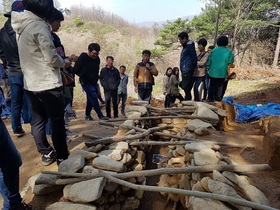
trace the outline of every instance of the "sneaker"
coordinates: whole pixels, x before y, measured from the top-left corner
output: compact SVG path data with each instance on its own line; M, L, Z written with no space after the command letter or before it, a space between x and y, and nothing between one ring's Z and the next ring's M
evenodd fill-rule
M41 154L42 160L42 164L43 166L47 166L51 164L56 161L56 152L53 150L47 154Z
M26 204L25 202L22 202L16 207L12 209L17 210L32 210L32 207L31 206Z
M67 137L71 137L75 138L78 137L78 134L73 132L68 129L66 129L66 135Z
M85 116L85 120L88 121L93 121L94 119L89 115L90 116Z
M25 135L25 132L22 128L19 132L15 132L14 135L17 137L21 137Z
M61 162L62 162L66 159L57 159L56 161L58 166L59 166Z
M102 116L101 115L100 120L109 120L109 117Z

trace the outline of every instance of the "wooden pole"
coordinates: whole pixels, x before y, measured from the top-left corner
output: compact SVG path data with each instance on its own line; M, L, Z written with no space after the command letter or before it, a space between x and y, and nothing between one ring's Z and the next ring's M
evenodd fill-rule
M270 166L266 164L252 164L248 165L218 165L196 166L191 166L179 168L164 168L148 170L138 171L133 171L129 172L109 174L114 177L122 179L126 179L134 177L141 177L146 176L144 177L155 176L159 176L163 174L174 174L197 173L204 173L213 172L213 170L221 171L244 172L248 173L251 172L256 172L272 170ZM73 173L68 173L49 171L43 171L42 173L62 176L69 177L80 177L89 179L96 178L101 176L100 174L103 170L99 170L99 173L95 174ZM109 172L105 172L103 171L103 173L111 173Z
M116 142L131 140L135 139L139 139L144 138L155 132L159 130L171 129L174 127L172 126L163 126L161 127L156 127L145 130L143 133L139 134L132 135L126 136L118 136L106 137L99 139L97 139L91 142L87 142L86 144L89 148L89 146L93 146L99 144L108 144ZM86 136L89 136L87 133Z

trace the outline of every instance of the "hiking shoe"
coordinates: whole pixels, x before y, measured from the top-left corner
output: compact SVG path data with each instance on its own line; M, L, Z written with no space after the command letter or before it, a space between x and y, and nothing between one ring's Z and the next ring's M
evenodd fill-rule
M71 137L75 138L78 137L78 134L73 132L68 129L66 129L66 135L67 137Z
M100 120L109 120L109 117L102 116L101 115Z
M32 210L32 207L31 206L26 204L25 202L21 202L19 205L12 209L17 210Z
M56 161L56 152L53 150L47 154L41 154L42 160L42 164L43 166L47 166L51 164Z
M66 159L57 159L56 161L58 166L59 166L61 162L62 162Z
M93 121L94 119L89 115L90 116L85 116L85 120L88 121Z
M19 138L20 137L24 136L25 134L25 132L22 128L19 132L15 132L14 135Z

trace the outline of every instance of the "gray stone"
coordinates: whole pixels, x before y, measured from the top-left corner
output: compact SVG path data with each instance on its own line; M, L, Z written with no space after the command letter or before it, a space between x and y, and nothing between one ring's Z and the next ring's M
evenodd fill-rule
M59 172L76 173L77 172L84 167L85 163L85 159L80 155L76 155L78 156L74 156L66 160L65 160L59 164L58 169Z
M124 210L131 210L136 209L138 208L140 204L140 200L134 197L129 197L125 200L124 204L123 204L121 209Z
M218 171L216 170L214 170L213 173L213 180L222 182L228 185L233 187L235 185L231 182Z
M117 150L104 150L98 153L99 156L105 156L117 161L121 160L123 156L124 151L120 149L115 149Z
M244 176L240 176L232 172L226 171L225 171L221 174L232 182L240 187L244 186L245 185L249 185L249 183L246 177Z
M190 152L197 152L202 151L200 152L206 151L211 153L215 153L216 152L211 149L219 149L220 147L211 142L192 142L194 143L186 144L185 146L185 150L189 151ZM212 150L209 150L210 149Z
M132 157L129 153L125 153L124 152L123 157L120 162L122 162L124 164L128 163L128 164L132 162Z
M194 131L199 128L211 128L212 126L212 124L204 122L203 121L198 119L193 119L195 120L190 120L188 123L188 128L190 131Z
M85 203L92 202L100 198L101 195L106 182L106 178L101 177L99 178L98 178L73 184L74 185L68 185L64 188L63 193L64 198L78 203Z
M242 190L245 194L248 199L253 202L260 204L269 206L270 205L268 200L267 198L259 189L252 185L244 185L242 188Z
M139 119L141 117L141 113L139 112L126 112L125 115L127 118L127 119L132 120Z
M29 178L28 183L30 187L31 185L32 192L36 195L44 195L53 192L63 189L63 186L50 185L42 184L37 184L35 183L39 181L46 180L55 181L58 177L59 176L55 175L46 174L39 173Z
M92 165L97 168L107 170L109 171L122 172L125 170L124 164L117 161L116 161L104 156L100 157L95 158L92 162Z
M203 117L208 118L214 121L218 122L219 120L219 116L214 112L210 109L206 107L202 106L200 107L198 107L197 112L197 116L199 117Z
M217 107L207 103L201 102L196 102L197 106L199 107L204 106L202 107L206 107L213 111L215 111L219 108Z
M195 152L194 155L194 160L196 165L198 166L213 165L218 164L219 160L216 156L214 152L214 156L212 153L206 152Z
M88 165L84 167L82 171L82 173L91 174L95 174L96 176L99 172L100 171L92 166Z
M129 146L127 142L118 142L116 143L111 144L108 146L108 150L123 150L125 152L128 150Z
M189 210L231 210L231 208L229 208L222 203L222 202L210 199L201 198L192 196L190 196L189 200L190 206Z
M147 113L147 108L144 106L126 106L125 108L125 112L140 112L142 116L143 115L146 115Z
M79 204L68 202L57 202L52 204L47 207L46 206L46 210L95 210L98 209L94 206L90 205Z
M244 199L235 191L235 189L228 185L224 183L217 181L215 181L211 179L208 180L208 185L210 192L228 196L240 199ZM236 207L241 210L250 210L252 209L248 207L238 206ZM237 205L233 205L235 206Z
M200 136L209 135L210 133L208 129L204 127L200 127L202 128L198 128L194 130L194 133Z
M75 156L79 155L88 160L88 159L92 159L98 156L96 155L98 154L91 152L81 149L77 148L79 149L76 149L72 152L70 154L68 158L71 158Z

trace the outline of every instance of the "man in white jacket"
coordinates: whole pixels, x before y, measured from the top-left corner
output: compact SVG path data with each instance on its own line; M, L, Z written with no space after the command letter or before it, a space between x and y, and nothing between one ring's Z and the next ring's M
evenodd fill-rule
M30 98L32 105L32 133L34 137L37 148L42 157L42 165L49 165L57 159L57 164L66 159L69 154L66 142L66 137L64 123L64 102L61 73L59 68L68 67L72 64L64 60L58 55L52 40L51 32L51 28L46 22L52 15L54 6L52 0L45 1L31 0L22 0L26 9L23 13L12 12L12 25L18 36L18 43L19 53L22 70L24 77L24 88L27 92ZM48 143L45 132L45 127L49 117L53 125L52 140L55 149Z

